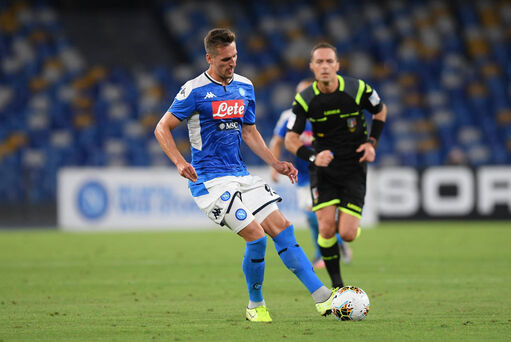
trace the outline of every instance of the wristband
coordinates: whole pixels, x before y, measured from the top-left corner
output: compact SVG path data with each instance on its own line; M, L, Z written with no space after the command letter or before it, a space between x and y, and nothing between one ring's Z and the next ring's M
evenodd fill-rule
M371 144L375 149L377 145L377 142L375 138L371 137L370 137L365 141Z
M377 142L381 134L385 124L385 122L381 120L380 120L377 119L373 120L371 128L370 137L373 138L374 138Z
M314 162L316 155L312 150L303 145L296 151L296 156L300 158L309 162Z

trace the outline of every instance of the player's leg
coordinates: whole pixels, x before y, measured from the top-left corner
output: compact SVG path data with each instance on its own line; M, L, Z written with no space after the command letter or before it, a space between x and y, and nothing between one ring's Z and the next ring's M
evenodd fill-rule
M273 240L275 245L276 250L282 261L301 281L306 286L310 293L313 293L324 285L322 283L314 272L312 265L302 249L297 242L295 237L293 225L285 218L277 208L265 218L261 224L263 228Z
M318 238L318 224L317 219L315 214L312 210L312 201L310 192L310 188L309 184L305 184L297 187L297 195L298 207L304 212L311 235L314 249L314 255L312 259L314 268L318 269L324 267L324 263L321 257L321 252L319 246L317 242Z
M332 205L325 206L316 210L315 212L318 219L319 228L318 245L319 245L326 268L331 280L333 288L344 286L341 275L340 266L340 251L336 234L337 228L336 219L337 207L335 203Z
M337 228L337 207L340 202L339 191L337 182L338 174L329 170L328 168L313 168L310 173L311 187L311 196L313 200L313 210L316 214L318 220L319 230L318 242L324 262L334 288L343 286L340 269L340 254L336 236Z
M340 236L339 232L339 228L337 228L337 232L336 234L339 248L341 256L341 259L342 263L347 264L351 263L353 253L349 243L345 242ZM337 213L337 227L339 227L339 216L340 210L338 210Z
M354 215L354 213L346 210L342 210L345 208L341 208L341 211L339 217L339 221L338 230L341 237L344 241L349 242L353 241L357 237L359 233L360 217Z
M341 203L339 205L339 211L340 211L338 223L338 231L342 239L347 242L350 242L356 239L360 232L360 228L359 228L364 202L366 187L366 175L365 170L363 167L359 173L353 173L353 177L345 179L345 185L342 190L340 195L342 199Z
M265 255L267 242L267 238L263 229L260 224L256 221L250 210L244 205L240 198L239 193L233 196L222 222L245 240L246 244L242 267L245 276L249 297L249 301L246 312L246 319L255 322L271 322L272 320L267 310L262 291L265 267Z
M316 303L316 308L321 315L328 315L331 311L329 303L333 297L332 291L325 287L314 272L312 265L303 251L296 241L292 224L280 213L276 204L281 198L266 184L259 177L246 177L246 185L245 190L242 195L243 201L255 216L256 221L260 222L265 232L272 237L277 251L281 259L288 269L292 271L308 289Z
M317 219L316 214L312 211L305 211L309 229L310 231L314 248L314 255L312 261L313 265L315 269L321 269L325 267L325 264L322 258L321 250L318 242L319 228Z
M308 290L311 294L316 304L316 308L321 315L327 315L331 312L330 307L331 299L333 298L332 291L325 286L313 271L313 267L303 250L296 241L293 225L283 216L279 210L273 210L262 222L263 229L273 238L276 250L282 261L288 269L292 271Z
M349 244L341 239L339 234L336 234L338 238L338 242L339 248L341 255L341 261L345 264L350 264L353 256L353 253L351 248Z
M254 220L238 233L246 242L246 246L242 266L246 281L247 287L249 294L249 301L246 312L246 319L255 322L271 322L272 320L266 307L262 292L262 287L264 279L265 261L265 255L267 238L261 226Z

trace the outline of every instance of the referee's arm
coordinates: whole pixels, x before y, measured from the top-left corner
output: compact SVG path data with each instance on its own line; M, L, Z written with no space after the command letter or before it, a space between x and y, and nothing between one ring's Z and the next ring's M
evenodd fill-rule
M285 145L286 149L298 157L302 159L310 162L317 166L322 167L327 167L334 158L331 150L324 150L317 154L313 151L305 147L303 143L300 141L299 134L293 131L287 131L285 138Z
M293 131L287 131L284 142L285 144L285 148L289 151L295 155L296 155L298 149L303 146L303 144L300 140L299 138L299 134Z

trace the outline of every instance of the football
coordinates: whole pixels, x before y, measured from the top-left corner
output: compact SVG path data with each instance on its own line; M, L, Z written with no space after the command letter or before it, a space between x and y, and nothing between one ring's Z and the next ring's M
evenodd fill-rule
M357 287L351 286L346 286L337 290L332 301L332 313L337 320L344 321L356 321L363 320L367 316L370 306L369 298L363 290Z

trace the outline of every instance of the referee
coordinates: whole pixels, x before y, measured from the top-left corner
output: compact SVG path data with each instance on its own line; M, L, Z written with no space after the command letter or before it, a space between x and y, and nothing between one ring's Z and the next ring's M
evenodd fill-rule
M310 68L316 78L313 84L296 95L293 105L295 121L289 120L288 131L285 137L285 145L288 150L297 156L311 163L311 191L313 202L313 210L316 214L319 225L318 243L328 272L334 287L342 287L343 283L340 271L339 252L336 236L337 230L343 240L349 242L354 240L358 234L366 190L367 162L373 162L375 158L375 149L385 123L387 110L374 89L362 80L338 75L339 63L336 48L330 44L322 42L312 48ZM314 141L312 150L304 146L299 137L304 130L307 118L312 124ZM364 115L364 108L374 116L369 136Z

